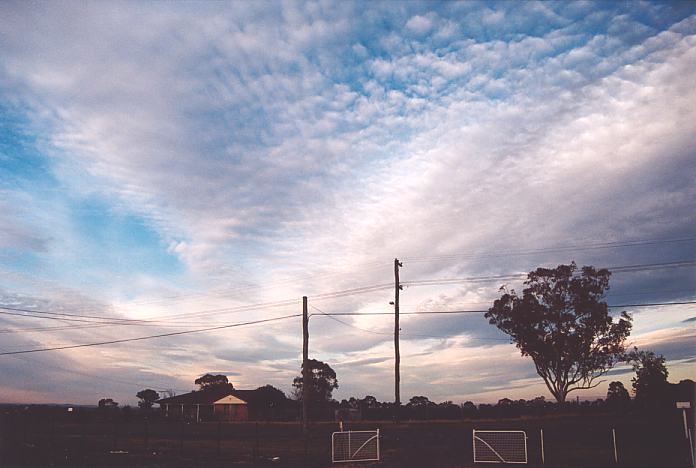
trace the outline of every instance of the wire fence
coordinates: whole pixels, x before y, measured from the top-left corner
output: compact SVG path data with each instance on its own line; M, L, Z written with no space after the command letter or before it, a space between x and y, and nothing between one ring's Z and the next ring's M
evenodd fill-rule
M337 423L318 423L311 426L309 433L305 435L297 422L195 423L160 421L67 421L13 414L0 418L0 466L115 466L205 465L210 466L330 466L332 461L332 434L338 430ZM387 421L351 422L347 429L354 431L379 429L380 466L410 466L475 467L472 442L472 430L524 430L526 434L528 466L611 467L617 466L690 468L689 443L677 418L561 418L524 419L500 421L427 421L395 423ZM541 432L542 428L544 452L542 457ZM615 434L616 446L613 441L612 428Z

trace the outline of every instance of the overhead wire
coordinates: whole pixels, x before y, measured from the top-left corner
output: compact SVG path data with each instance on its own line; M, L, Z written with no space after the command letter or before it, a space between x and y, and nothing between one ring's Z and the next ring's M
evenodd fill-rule
M468 258L466 259L532 255L539 253L549 253L577 251L628 247L687 242L696 241L696 237L684 237L680 238L656 239L647 239L611 242L583 244L568 246L557 246L553 247L493 253L475 254L458 253L429 256L405 256L400 260L415 263L462 258Z
M336 318L333 314L326 313L311 304L310 306L321 313L316 316L324 316L344 325L368 333L387 336L393 336L393 332L382 332L366 329ZM419 334L406 332L400 332L400 335L424 338L448 339L453 337L452 336L434 335ZM485 339L475 338L467 336L467 339L479 341L509 341L509 339L494 339L496 338Z
M469 254L460 253L435 256L406 256L401 259L415 264L424 261L463 258L481 258L526 255L536 253L615 248L686 242L695 241L696 237L685 237L681 238L655 239L644 239L564 246L516 251L511 251L495 253ZM202 293L180 294L159 299L131 302L127 306L152 304L189 297L230 297L230 293L241 292L252 289L262 289L275 287L279 284L286 284L297 282L298 278L293 277L284 280L262 285L253 285L235 288L230 291L215 293ZM389 265L382 262L370 262L357 265L363 268L372 269ZM335 273L320 273L312 275L307 275L303 278L308 279L319 275L323 278L328 276L345 275L342 271ZM88 310L92 308L79 306L71 308L75 310ZM491 279L507 279L503 277ZM318 297L314 300L323 300Z
M220 313L230 314L264 308L280 307L298 304L299 299L286 299L277 301L211 309L139 319L73 314L65 312L47 311L32 309L15 308L1 305L0 309L19 311L36 314L47 314L70 317L77 317L81 319L92 318L98 320L108 320L114 322L135 323L160 322L164 320L191 318L197 318ZM408 286L436 285L511 279L520 279L526 277L527 273L485 276L476 276L460 278L443 278L401 281L403 285ZM613 272L626 272L645 271L655 269L680 268L696 265L696 261L683 260L674 262L626 265L604 267ZM393 283L383 283L361 287L316 294L308 297L313 300L324 300L389 289L393 288Z
M436 315L459 314L478 314L487 313L489 309L485 309L481 310L436 310L422 311L400 312L399 315ZM635 307L655 307L662 306L685 305L689 305L696 304L696 300L692 301L666 302L641 303L610 305L606 306L611 309ZM323 313L323 315L338 316L358 316L362 315L366 316L377 315L388 315L393 316L395 312L335 312L333 313Z
M401 282L402 285L407 286L440 285L464 283L469 282L486 282L500 280L525 279L529 273L518 273L516 274L455 278L444 278L417 280L405 280ZM658 269L669 269L696 266L696 261L686 260L682 261L659 263L628 265L619 266L601 267L607 269L612 273L636 272L643 271L650 271ZM581 273L576 274L578 277Z
M0 356L11 355L24 354L40 352L73 349L98 346L145 340L175 336L226 329L278 321L301 316L301 314L294 314L284 316L232 324L175 332L121 339L81 344L60 346L17 351L0 352Z
M57 365L55 363L51 363L51 370L57 369L61 371L77 375L96 378L100 381L104 381L111 382L123 385L128 385L134 387L138 387L142 389L149 388L162 391L171 390L182 392L189 391L183 389L162 385L145 384L140 382L136 382L110 378L99 375L88 373L78 371ZM28 356L19 356L15 355L14 357L28 363Z
M300 301L294 298L278 301L204 310L200 311L161 316L153 319L135 319L76 314L65 312L47 311L14 307L0 306L0 314L21 317L56 320L66 322L80 322L84 325L66 325L62 327L52 327L53 331L75 330L128 325L147 326L167 328L176 328L198 326L186 319L198 319L215 314L216 315L238 313L265 308L285 307L296 304ZM462 278L447 278L405 281L401 283L407 286L416 286L446 284L507 279L522 279L526 274L510 275L485 276ZM310 297L313 301L328 300L353 295L379 291L393 288L392 282L318 294ZM614 272L632 272L666 268L675 268L696 265L694 261L679 261L674 262L628 265L607 267ZM431 313L484 313L485 311L434 311ZM19 330L9 329L0 331L0 333L15 333L40 330ZM409 312L403 311L402 315L409 315L422 312ZM660 303L666 305L676 305L681 303ZM641 307L640 303L631 305ZM684 302L680 304L690 304L690 302ZM46 331L52 330L48 326ZM22 312L17 313L8 311Z

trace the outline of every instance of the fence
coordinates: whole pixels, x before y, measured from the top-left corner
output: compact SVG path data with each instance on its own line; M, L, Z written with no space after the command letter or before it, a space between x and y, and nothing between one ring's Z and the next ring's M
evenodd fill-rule
M115 466L195 465L218 466L308 466L325 467L333 461L331 442L336 423L312 424L306 438L298 423L265 422L233 423L174 423L163 421L123 420L78 422L13 414L9 417L0 415L0 466ZM555 418L478 421L368 422L351 422L348 427L354 431L379 429L379 450L380 466L389 467L429 466L470 468L482 465L474 464L474 447L469 443L474 427L477 431L494 431L507 428L523 429L527 437L527 456L529 465L574 468L590 466L612 468L617 466L654 468L659 467L692 468L690 454L680 418L649 419L607 416L603 418ZM544 435L545 466L541 464L541 428ZM618 466L614 457L612 429L615 429Z
M334 432L332 435L332 462L347 462L376 461L380 461L379 436L379 429L372 431L350 431Z
M511 463L526 464L528 460L527 451L527 437L525 431L493 431L489 430L483 431L478 431L474 429L472 433L473 457L475 463Z

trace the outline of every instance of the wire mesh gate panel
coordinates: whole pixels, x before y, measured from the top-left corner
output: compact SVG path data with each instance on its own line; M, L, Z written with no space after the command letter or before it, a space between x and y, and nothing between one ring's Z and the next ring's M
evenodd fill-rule
M525 431L481 431L473 430L473 454L475 463L508 463L527 464L527 439Z
M379 429L372 431L352 431L334 432L332 435L332 462L348 462L371 461L379 461L380 457L379 434Z

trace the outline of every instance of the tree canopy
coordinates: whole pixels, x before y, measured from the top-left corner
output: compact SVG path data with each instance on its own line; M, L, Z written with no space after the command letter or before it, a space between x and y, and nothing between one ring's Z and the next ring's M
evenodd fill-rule
M609 384L607 393L606 402L612 408L619 410L626 410L631 402L630 396L627 389L626 389L621 381L614 381Z
M227 376L220 374L215 375L207 373L194 381L194 383L202 390L211 387L219 385L228 385L233 386L228 381Z
M408 405L411 405L412 407L419 408L424 408L435 404L429 400L426 396L413 396L409 401Z
M112 398L103 398L98 401L98 406L99 408L110 409L118 407L119 403L115 402Z
M327 364L321 361L313 359L308 359L309 374L311 379L309 389L309 396L311 401L320 402L327 402L331 400L333 390L338 388L338 381L335 371ZM302 392L304 383L302 375L294 379L292 384L295 389L295 397L300 400L302 399Z
M283 404L287 399L285 393L281 390L269 384L263 386L256 389L256 393L261 397L262 401L266 402L269 406L278 406Z
M617 322L609 313L607 304L601 300L609 287L610 272L606 269L597 270L591 266L583 266L580 272L573 261L570 265L560 265L556 268L539 268L529 273L521 296L505 287L501 288L502 296L496 300L485 316L491 323L510 336L523 355L531 357L539 374L552 394L558 402L565 402L567 394L575 390L592 388L601 383L595 379L604 374L623 358L625 351L625 341L631 330L631 317L623 311Z
M150 409L155 401L159 399L159 394L157 391L150 389L144 389L137 393L136 395L140 400L137 405L142 409Z
M650 406L657 407L667 403L669 387L667 380L668 375L668 371L665 364L665 358L661 355L657 355L651 351L639 351L636 347L627 355L627 361L631 364L636 375L632 380L632 386L635 393L635 400L638 405L643 406Z

